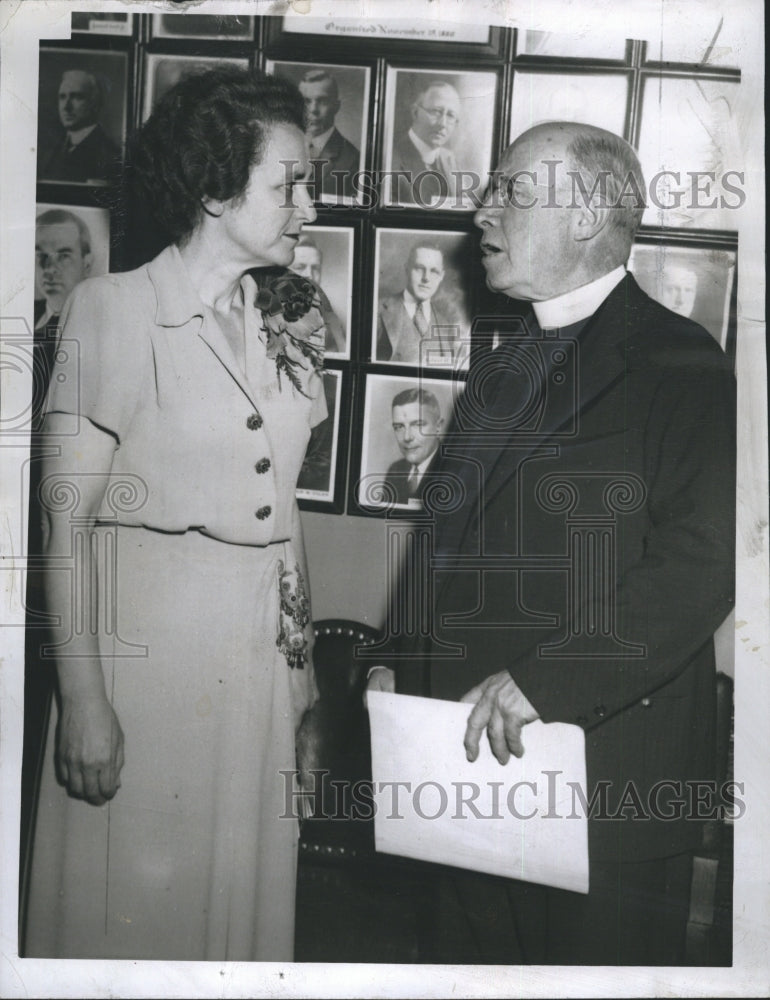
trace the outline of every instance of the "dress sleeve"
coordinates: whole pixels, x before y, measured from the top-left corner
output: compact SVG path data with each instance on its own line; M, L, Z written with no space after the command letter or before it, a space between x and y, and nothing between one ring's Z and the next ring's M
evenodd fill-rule
M65 305L62 315L62 329L45 408L46 413L61 412L82 416L121 442L140 404L143 388L151 363L151 345L137 312L137 303L118 277L110 275L85 281L76 287Z

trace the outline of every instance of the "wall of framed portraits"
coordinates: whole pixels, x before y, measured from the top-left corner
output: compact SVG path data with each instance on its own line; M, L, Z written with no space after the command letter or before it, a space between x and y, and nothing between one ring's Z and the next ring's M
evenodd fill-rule
M73 279L139 265L162 247L140 205L124 215L114 207L115 167L130 136L149 115L155 102L185 74L224 62L251 66L293 79L305 97L318 219L297 248L293 268L320 283L338 318L327 336L326 398L330 418L315 431L298 485L311 567L315 568L315 617L347 616L379 624L387 588L386 574L370 571L386 559L386 527L394 521L409 522L421 504L404 479L406 465L430 462L430 436L436 445L475 351L489 349L474 333L474 320L496 308L484 286L472 214L504 147L535 120L556 119L591 122L625 136L639 151L646 178L660 177L629 263L643 289L672 309L697 320L734 356L737 246L734 211L740 199L739 181L726 168L740 161L736 99L741 83L740 68L729 64L729 45L706 60L691 38L671 38L657 51L634 39L616 41L474 25L281 16L265 17L84 12L72 15L71 40L40 43L37 215L79 232L82 258ZM37 271L35 323L44 323L56 309ZM83 127L82 107L95 87L96 109ZM414 411L428 400L430 414L412 429ZM359 558L340 567L340 554L354 545ZM422 175L419 183L404 182L405 173ZM79 126L88 136L72 148ZM714 190L709 175L722 179Z

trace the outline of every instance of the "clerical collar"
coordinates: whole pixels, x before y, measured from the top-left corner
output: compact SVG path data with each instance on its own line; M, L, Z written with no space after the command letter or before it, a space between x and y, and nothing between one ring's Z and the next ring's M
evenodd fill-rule
M333 124L332 127L319 135L307 138L308 143L308 147L312 146L316 153L316 155L321 153L330 138L335 127Z
M417 136L411 127L408 133L409 138L418 151L423 162L432 166L440 151L440 147L434 147L430 146Z
M594 281L551 299L532 303L536 318L541 329L562 328L572 325L591 316L626 275L626 267L621 265Z
M68 139L72 146L77 146L91 134L97 126L96 123L85 128L73 131L68 131L67 135Z

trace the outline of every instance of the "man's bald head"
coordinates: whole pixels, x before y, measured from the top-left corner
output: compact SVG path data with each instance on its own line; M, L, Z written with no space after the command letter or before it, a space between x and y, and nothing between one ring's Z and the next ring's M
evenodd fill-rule
M537 125L524 132L505 150L495 175L495 184L483 208L478 211L475 222L483 229L482 248L489 287L515 297L536 301L554 297L602 276L627 260L644 210L644 180L639 161L632 147L621 138L595 126L569 122L550 122Z

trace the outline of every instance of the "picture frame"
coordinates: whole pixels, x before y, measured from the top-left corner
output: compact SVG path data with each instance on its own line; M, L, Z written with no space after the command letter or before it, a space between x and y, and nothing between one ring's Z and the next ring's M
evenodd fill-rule
M389 65L386 70L384 112L383 168L384 176L383 194L385 205L401 205L409 208L472 211L479 207L492 167L500 86L499 74L492 70L430 69Z
M179 81L191 73L208 70L224 64L247 68L250 61L245 58L222 56L205 56L159 53L145 53L143 72L143 87L142 120L149 118L155 103Z
M73 11L71 15L71 34L131 36L133 32L133 14L116 12L100 12L96 11L78 12Z
M673 246L661 243L648 243L636 242L633 247L628 267L643 290L661 304L705 327L725 351L735 357L735 333L731 319L731 308L736 275L736 254L735 250L719 249L706 246Z
M615 34L611 36L594 32L584 34L555 32L540 30L518 29L516 37L516 57L559 59L561 61L572 58L594 62L604 62L623 63L628 60L628 41Z
M334 314L332 322L327 317L327 335L325 353L327 359L350 359L351 355L353 320L353 294L355 247L355 227L304 225L290 268L298 274L315 282L326 296Z
M474 249L474 236L463 231L425 230L380 227L375 230L373 285L371 359L378 364L432 368L455 372L467 371L470 356L470 336L473 301L471 274L468 264ZM421 332L418 312L422 312L427 325Z
M431 480L441 438L449 423L458 393L464 388L464 383L449 379L427 378L422 375L396 375L367 372L365 379L361 412L361 431L356 474L351 486L352 513L416 516L422 512L424 491L437 484L437 480ZM410 464L419 464L418 482L414 486L410 481Z
M508 134L509 142L539 122L550 120L577 121L603 128L622 136L627 136L627 109L630 79L627 72L595 69L567 73L546 68L530 69L515 68L514 72Z
M252 41L254 37L254 17L229 14L225 15L180 13L153 14L151 24L153 39L190 39L220 41L236 41L245 42Z
M313 169L310 184L316 200L322 203L351 204L362 201L363 187L358 180L367 160L371 69L365 66L274 60L266 60L265 71L283 77L298 86L306 101L308 120L306 136Z
M99 276L108 273L110 268L110 215L107 209L90 206L37 202L35 216L36 240L36 258L38 249L37 231L42 222L48 228L57 227L51 234L59 238L59 245L55 246L49 239L45 249L57 251L80 244L86 264L76 261L78 270L83 270L82 278ZM35 276L35 322L39 320L46 310L46 287L36 259ZM70 279L63 282L60 276L53 281L54 291L61 294L62 283L69 290ZM83 248L80 233L88 240L88 249Z
M127 131L129 58L126 52L91 49L45 47L41 45L39 56L38 145L37 180L42 183L88 186L105 186L113 181L122 160Z
M324 390L328 414L327 418L311 430L310 438L297 483L296 496L301 509L341 514L344 506L344 489L346 469L349 394L348 390L349 374L340 369L325 367L323 373Z
M500 58L509 40L510 32L500 26L475 23L469 20L463 23L415 18L334 17L310 16L290 10L282 16L266 17L262 19L267 44L271 52L285 54L296 53L298 48L318 51L320 42L324 51L345 51L347 47L355 47L355 51L367 54L377 54L388 49L397 51L401 54L433 50L450 57L494 60Z
M644 73L641 90L641 110L638 152L648 188L648 204L642 220L645 226L735 231L738 225L736 214L746 197L742 192L744 164L739 134L742 128L741 109L738 104L740 81L734 78L690 78L674 75Z

